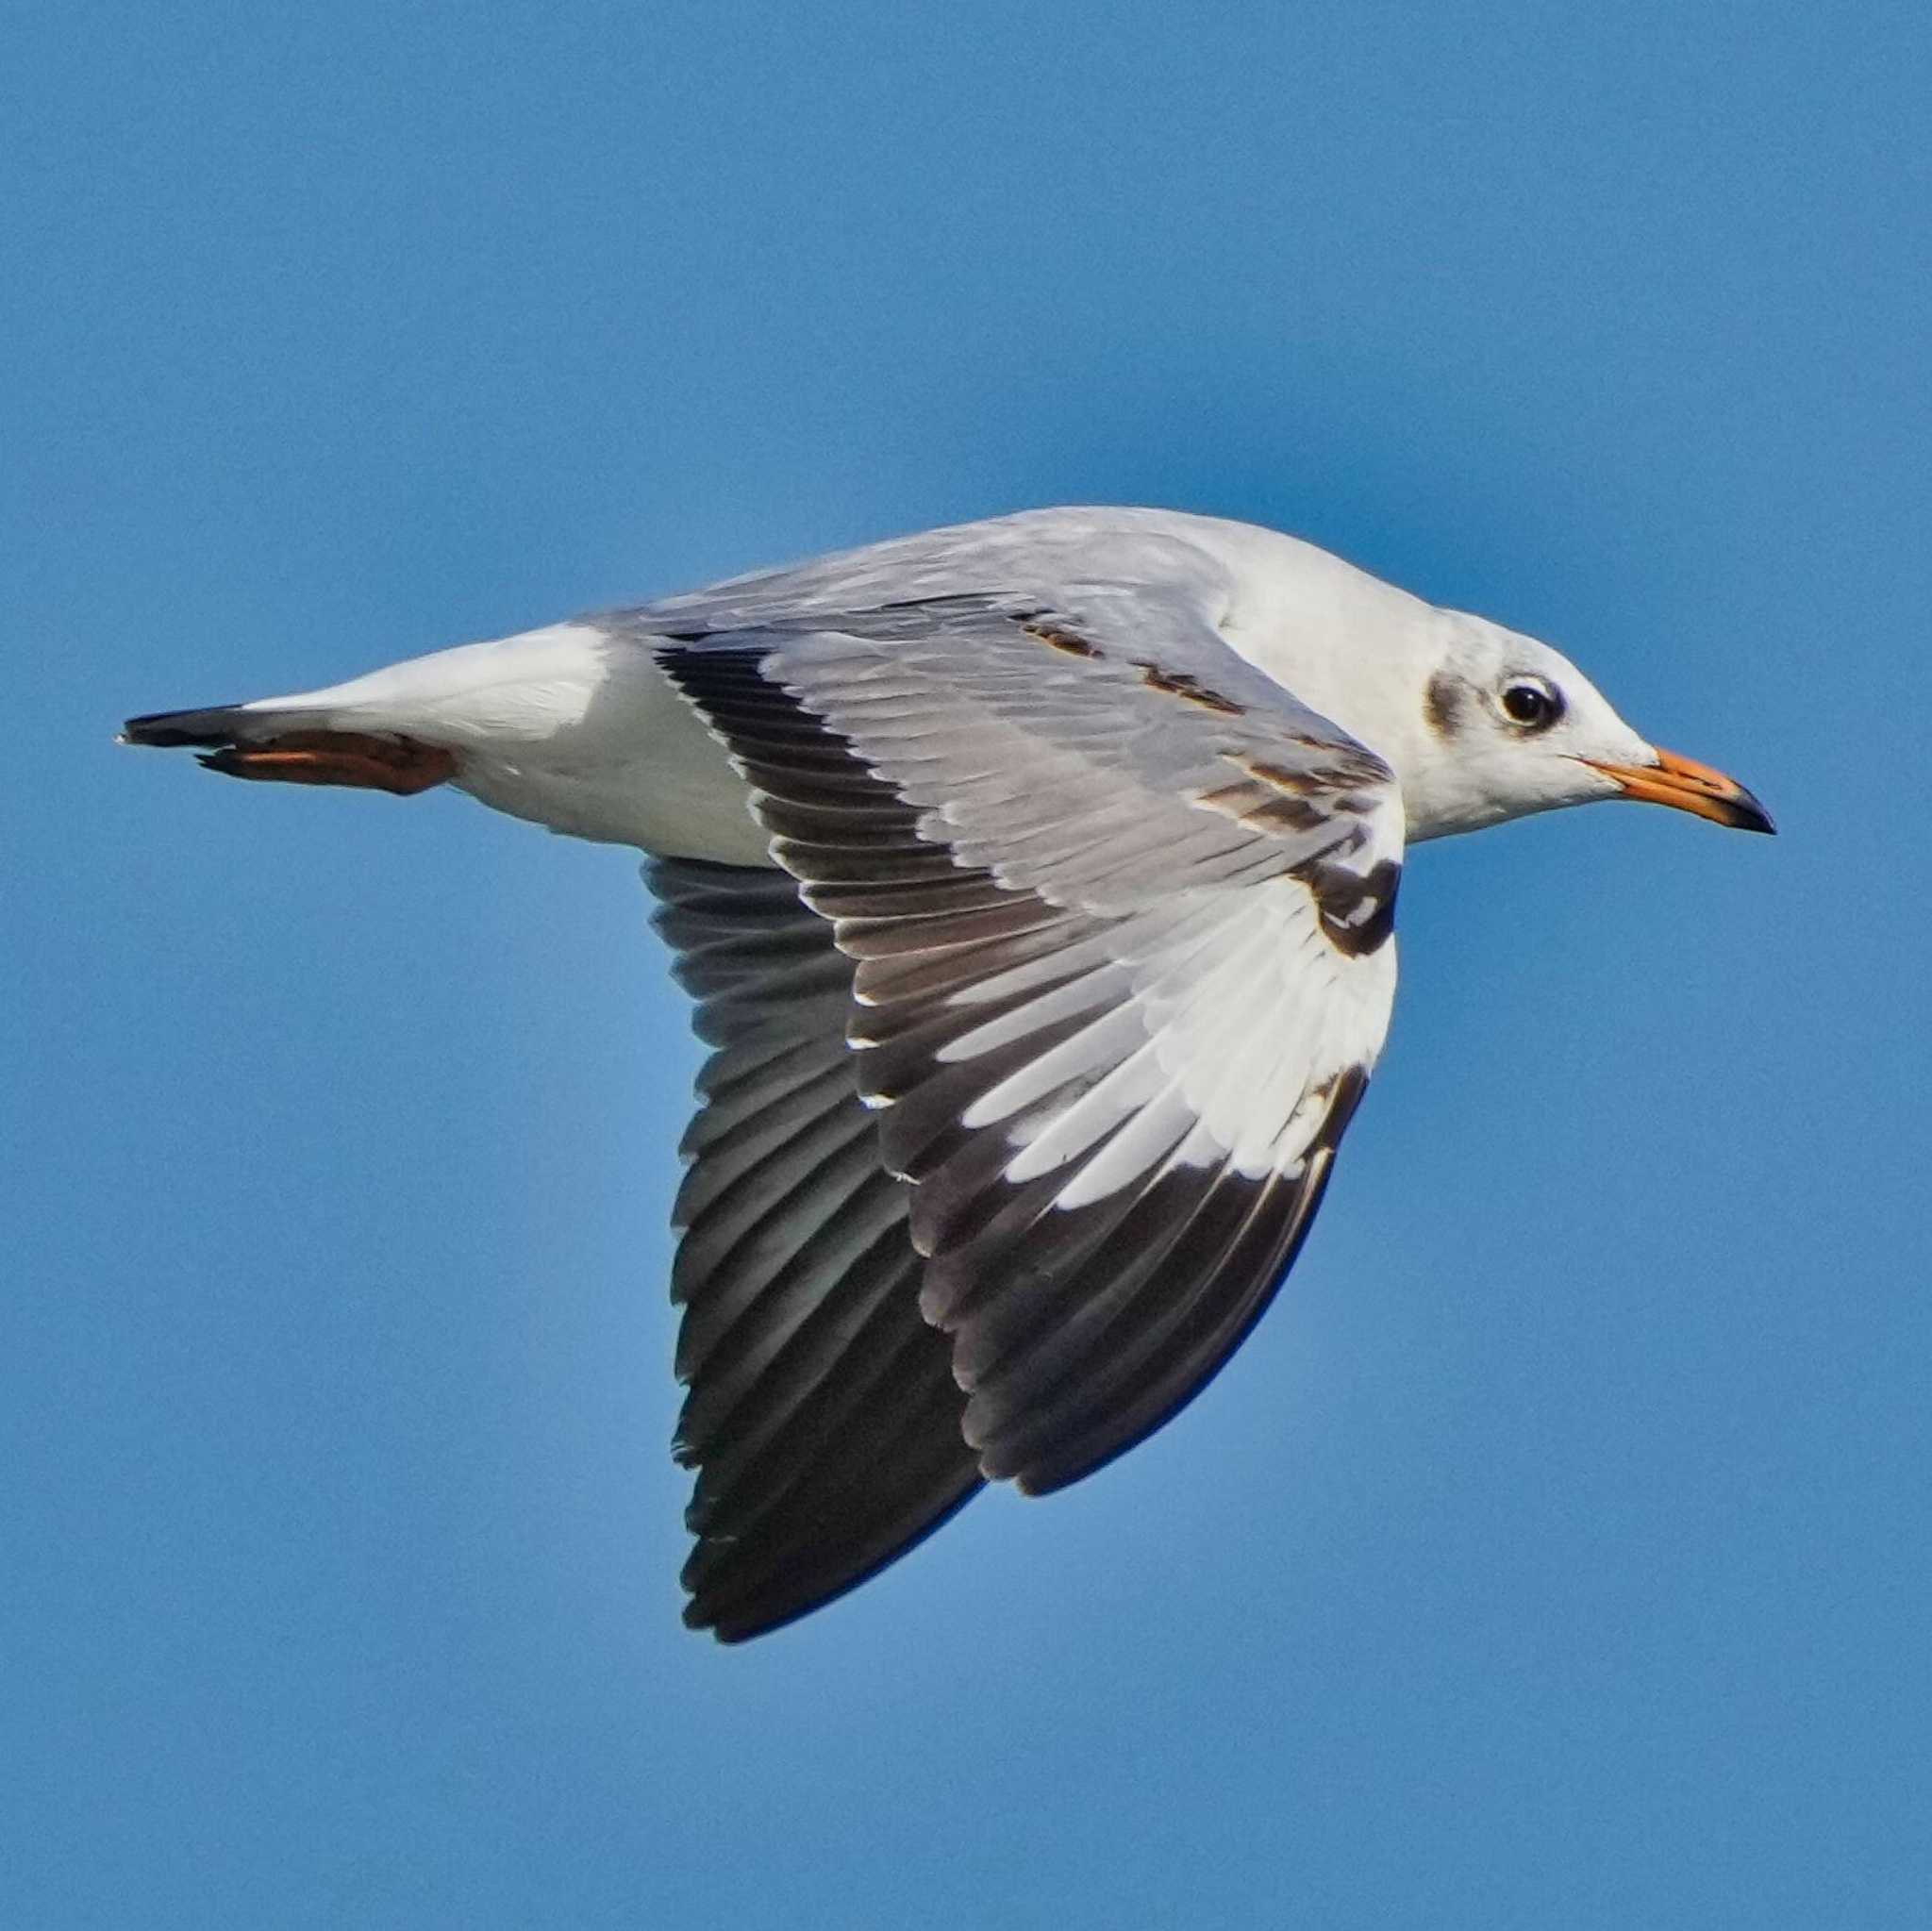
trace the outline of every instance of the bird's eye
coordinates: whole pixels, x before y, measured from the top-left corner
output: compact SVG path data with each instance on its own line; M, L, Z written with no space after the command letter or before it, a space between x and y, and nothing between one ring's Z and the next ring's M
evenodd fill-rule
M1514 724L1527 730L1541 730L1553 724L1563 714L1564 703L1560 693L1544 679L1535 676L1524 676L1511 680L1500 693L1500 706L1506 717Z

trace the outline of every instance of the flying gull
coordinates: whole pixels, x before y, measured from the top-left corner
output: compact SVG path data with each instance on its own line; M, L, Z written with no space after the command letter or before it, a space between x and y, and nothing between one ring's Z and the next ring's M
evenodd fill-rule
M1239 1346L1293 1261L1384 1039L1395 984L1394 910L1406 846L1555 807L1623 796L1671 805L1731 827L1773 829L1757 799L1721 773L1652 746L1554 649L1475 616L1433 607L1301 541L1239 523L1143 508L1058 508L942 529L402 663L323 691L130 720L126 742L199 748L203 764L232 776L416 793L443 783L561 833L638 847L708 1053L675 1209L679 1459L695 1469L686 1621L736 1641L814 1609L904 1553L992 1479L1040 1494L1079 1480L1172 1418Z

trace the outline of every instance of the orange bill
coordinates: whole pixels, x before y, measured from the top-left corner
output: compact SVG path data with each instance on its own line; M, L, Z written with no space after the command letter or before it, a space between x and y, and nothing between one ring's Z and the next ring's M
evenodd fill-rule
M1771 834L1775 828L1766 809L1748 790L1710 766L1660 749L1654 766L1625 766L1585 760L1618 783L1624 794L1634 799L1670 806L1731 827Z

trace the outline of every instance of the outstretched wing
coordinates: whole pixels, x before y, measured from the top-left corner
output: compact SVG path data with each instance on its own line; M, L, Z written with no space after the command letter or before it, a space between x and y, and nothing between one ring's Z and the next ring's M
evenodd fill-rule
M682 1144L690 1165L673 1214L680 1234L672 1291L683 1309L676 1369L688 1387L675 1452L699 1472L686 1520L697 1540L684 1571L688 1623L736 1641L793 1619L863 1579L943 1521L981 1486L975 1457L961 1437L962 1394L952 1377L947 1342L919 1312L920 1258L907 1233L910 1189L881 1165L875 1118L861 1102L846 1036L854 966L834 945L831 925L801 903L797 882L781 871L659 858L644 869L680 981L695 997L694 1027L712 1049L699 1080L700 1106Z
M954 1374L967 1394L962 1428L983 1473L1040 1492L1077 1479L1158 1425L1210 1378L1264 1307L1301 1242L1385 1033L1395 979L1391 923L1403 845L1400 797L1385 764L1236 657L1214 632L1197 593L1113 582L1060 595L934 594L841 614L757 594L658 607L646 615L666 669L711 724L756 791L774 852L856 968L850 1030L858 1092L879 1112L878 1157L908 1185L924 1315L951 1338Z

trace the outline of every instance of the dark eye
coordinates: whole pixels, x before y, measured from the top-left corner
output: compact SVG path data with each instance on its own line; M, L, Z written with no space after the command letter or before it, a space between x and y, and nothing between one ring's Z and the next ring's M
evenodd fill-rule
M1546 728L1562 716L1564 707L1563 700L1554 687L1541 677L1527 676L1512 680L1501 691L1500 704L1506 717L1521 727L1533 730Z

